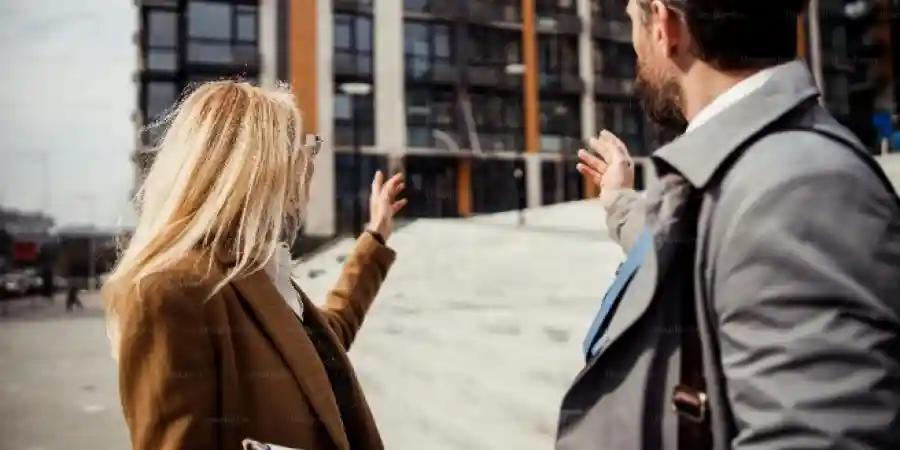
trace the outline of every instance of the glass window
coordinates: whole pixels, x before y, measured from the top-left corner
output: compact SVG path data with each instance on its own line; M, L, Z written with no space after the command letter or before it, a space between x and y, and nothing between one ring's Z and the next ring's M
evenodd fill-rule
M148 45L154 47L175 47L177 44L177 16L175 12L171 11L154 11L150 10L147 15L147 35Z
M236 23L237 29L236 33L238 41L257 41L257 16L254 9L249 12L244 12L247 10L239 9L239 12L236 18ZM239 6L238 8L243 8Z
M356 43L357 49L362 51L371 52L372 48L372 23L371 18L363 16L358 16L356 23Z
M419 78L428 74L435 62L449 63L453 53L453 44L451 29L448 25L422 22L406 22L404 30L404 50L406 58L406 70L408 75L414 78Z
M150 48L146 53L146 67L148 70L172 72L177 70L177 55L175 50Z
M640 154L644 150L643 135L643 126L644 122L643 114L636 99L627 98L607 98L597 100L597 110L596 119L598 129L609 129L620 137L634 154Z
M435 25L434 27L435 57L449 59L451 56L451 46L450 27L443 25Z
M227 43L212 43L191 41L188 45L188 60L191 62L213 64L226 64L234 62L234 58L231 45Z
M408 11L419 12L427 12L429 4L429 0L404 0L404 9Z
M341 120L348 120L352 119L353 112L352 107L352 103L351 99L348 95L340 93L335 94L335 101L334 110L335 118Z
M193 37L215 39L231 39L232 35L231 30L232 10L232 6L227 3L196 1L189 2L188 17L188 26L189 36Z
M430 49L428 31L428 27L425 23L407 23L405 26L405 50L408 55L423 56L428 56L430 53Z
M621 21L627 21L628 17L626 11L626 4L628 3L621 0L596 0L592 2L594 14L606 19Z
M594 49L595 71L599 68L599 73L606 77L630 79L634 78L636 74L636 56L632 44L606 40L597 41Z
M350 96L339 91L335 92L334 105L335 143L340 146L354 145L354 131L359 131L358 142L362 145L374 145L374 105L372 96Z
M334 44L335 48L347 50L353 49L352 39L353 41L353 16L342 14L335 14Z
M149 122L157 120L172 106L176 99L177 95L177 90L174 82L151 81L146 84L145 90L146 102L146 108L145 115Z
M437 91L422 89L412 89L407 92L407 101L406 108L409 145L419 147L431 147L435 145L434 141L433 130L438 129L452 134L455 130L457 108L454 93L446 91Z

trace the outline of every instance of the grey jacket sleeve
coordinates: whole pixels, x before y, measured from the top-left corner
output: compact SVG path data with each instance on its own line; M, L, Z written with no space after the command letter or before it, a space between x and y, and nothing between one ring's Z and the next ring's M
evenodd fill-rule
M724 380L737 431L732 447L739 450L816 449L900 449L900 331L900 213L883 186L861 165L853 170L840 170L830 173L810 174L783 181L744 203L728 221L708 273L718 331Z
M622 189L607 198L601 195L601 200L607 213L607 225L610 238L621 246L627 254L637 240L645 224L646 206L646 201L642 194L632 189Z

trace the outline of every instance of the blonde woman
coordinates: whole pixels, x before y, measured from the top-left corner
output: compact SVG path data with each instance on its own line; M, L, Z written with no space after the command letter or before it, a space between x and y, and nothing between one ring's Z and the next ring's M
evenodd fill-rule
M371 219L368 230L360 237L323 309L317 308L291 283L287 245L295 237L304 215L318 138L302 135L301 119L292 95L285 89L266 90L243 83L222 81L201 85L176 110L139 197L140 217L134 236L105 288L114 350L118 357L121 401L134 449L238 449L245 438L294 448L360 450L384 447L346 353L396 254L384 245L392 230L392 218L406 203L396 198L405 187L399 174L384 183L382 174L375 175L370 203Z

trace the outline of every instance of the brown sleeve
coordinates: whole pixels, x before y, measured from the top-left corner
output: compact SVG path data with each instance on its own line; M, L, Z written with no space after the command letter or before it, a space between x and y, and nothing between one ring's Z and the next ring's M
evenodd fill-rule
M329 325L341 341L345 349L349 349L351 344L363 321L365 315L373 301L395 258L395 251L381 244L370 233L362 233L353 252L344 264L342 273L335 286L329 294L322 312Z
M216 380L213 347L202 318L201 308L205 297L173 279L147 283L140 298L130 298L120 318L119 380L121 400L134 450L154 450L183 449L200 450L221 448L216 431Z

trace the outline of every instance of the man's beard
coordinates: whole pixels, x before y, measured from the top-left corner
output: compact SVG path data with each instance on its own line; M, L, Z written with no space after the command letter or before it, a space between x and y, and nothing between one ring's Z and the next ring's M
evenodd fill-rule
M681 108L683 97L683 93L679 84L670 76L660 73L654 76L646 66L639 62L635 84L635 90L642 108L652 121L667 131L681 135L687 130L688 122L683 113ZM657 82L656 79L662 80Z

